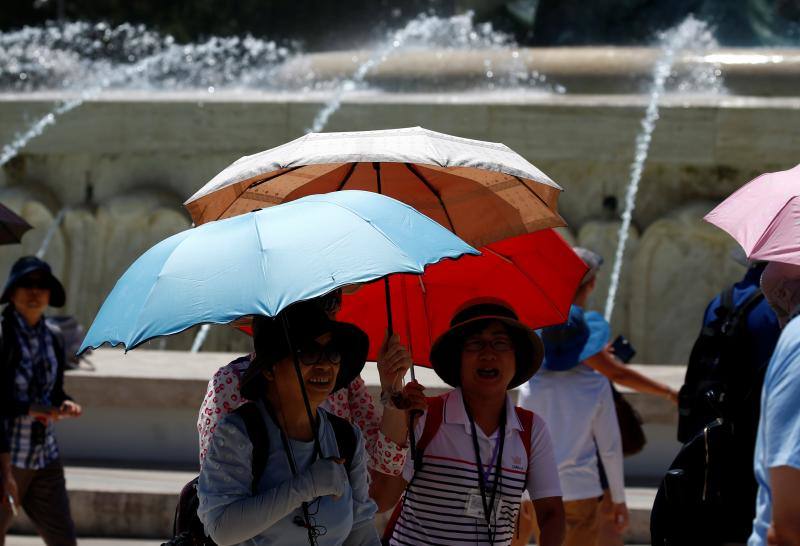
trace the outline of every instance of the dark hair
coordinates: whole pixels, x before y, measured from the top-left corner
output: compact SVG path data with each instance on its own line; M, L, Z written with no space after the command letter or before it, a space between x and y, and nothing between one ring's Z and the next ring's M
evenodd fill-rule
M240 390L243 397L254 402L264 396L267 386L267 382L262 372L271 371L280 360L289 355L289 348L283 335L283 329L277 323L278 319L269 317L255 316L252 323L253 332L254 355L241 380Z
M262 372L272 370L277 361L261 357L256 352L242 377L240 391L242 396L247 400L256 401L263 397L267 387L267 381Z

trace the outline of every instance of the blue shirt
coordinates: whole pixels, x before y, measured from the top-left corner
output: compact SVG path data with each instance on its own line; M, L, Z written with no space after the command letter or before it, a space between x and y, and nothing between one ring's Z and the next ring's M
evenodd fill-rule
M752 363L758 369L763 369L769 362L780 334L780 328L776 316L764 298L747 314L746 334L748 338L748 345L753 348L753 355L756 361ZM749 268L742 280L734 284L733 297L734 306L739 306L759 288L760 278L764 268L756 266ZM716 318L716 311L721 303L721 298L718 294L709 304L705 312L703 324L706 325Z
M754 467L755 475L759 487L756 502L756 515L754 521L753 532L748 542L748 546L759 546L766 545L766 535L772 519L772 497L769 472L772 467L787 466L800 470L800 318L792 319L781 334L776 349L767 369L762 394L760 419L756 446Z
M369 498L366 454L360 429L354 427L357 443L348 478L341 478L346 482L344 493L336 500L331 495L317 496L314 481L309 470L314 461L313 442L289 441L297 469L297 476L293 476L278 428L259 402L269 435L269 452L266 467L254 496L251 489L252 471L251 456L252 448L243 419L236 413L228 414L217 426L201 470L198 488L199 507L198 515L209 535L221 546L238 543L252 545L291 544L308 544L307 530L294 522L302 516L301 501L308 501L312 524L325 531L317 540L319 546L330 546L342 544L376 546L380 544L373 522L378 506ZM330 456L339 456L338 447L333 429L324 410L320 410L320 443L323 453Z

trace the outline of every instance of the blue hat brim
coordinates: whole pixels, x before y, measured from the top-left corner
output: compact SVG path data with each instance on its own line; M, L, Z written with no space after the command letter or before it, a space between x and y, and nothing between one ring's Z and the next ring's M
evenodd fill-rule
M602 315L594 311L587 311L584 316L586 323L589 329L589 337L580 354L579 359L579 363L601 352L608 342L610 338L611 329L609 324Z

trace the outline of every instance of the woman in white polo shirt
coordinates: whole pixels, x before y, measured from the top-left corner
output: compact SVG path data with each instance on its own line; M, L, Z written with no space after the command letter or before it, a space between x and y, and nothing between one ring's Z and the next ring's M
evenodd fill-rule
M433 344L430 361L439 377L456 389L438 397L428 399L428 410L415 426L418 439L416 461L408 460L402 476L375 475L382 482L372 490L380 492L376 501L380 507L392 506L403 495L388 528L386 539L390 545L423 544L450 545L510 545L516 531L515 524L523 490L529 491L541 530L540 544L544 546L561 545L564 531L564 516L557 468L547 427L540 417L514 406L506 391L527 381L539 368L543 355L542 343L534 332L520 323L510 306L502 302L473 302L456 314L451 322L451 328Z
M528 381L520 390L519 404L541 415L553 429L553 440L563 494L567 529L564 546L605 546L618 540L614 537L610 539L600 532L602 490L598 461L598 455L607 475L612 505L611 514L617 533L621 533L628 524L628 513L625 501L622 444L611 390L608 379L581 362L604 349L609 336L609 326L598 313L584 313L580 307L573 305L568 320L565 324L542 329L545 351L544 370Z

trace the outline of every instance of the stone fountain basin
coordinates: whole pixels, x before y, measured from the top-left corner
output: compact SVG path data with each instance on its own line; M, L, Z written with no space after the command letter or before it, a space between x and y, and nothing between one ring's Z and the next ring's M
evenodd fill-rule
M499 48L476 50L450 49L417 49L401 50L388 56L368 73L365 80L371 86L389 90L407 89L422 90L439 89L454 90L492 82L486 75L490 69L501 86L503 72L512 69L524 69L544 76L547 84L564 86L569 93L605 94L610 93L635 93L644 90L652 78L652 68L660 54L660 49L649 47L555 47L510 49ZM705 55L686 53L678 56L672 73L683 76L699 64L713 65L721 70L726 88L734 95L781 96L795 96L800 88L800 49L724 48ZM287 63L277 72L277 78L294 81L311 72L319 79L349 78L359 66L376 54L372 50L351 50L300 55Z
M273 147L302 135L329 95L244 92L212 93L198 91L177 93L109 92L65 115L0 171L0 201L20 212L35 226L19 246L0 248L0 271L5 271L21 253L34 253L58 210L70 206L46 256L66 286L68 303L63 312L76 314L87 327L115 282L133 260L157 241L191 225L180 204L228 164L243 155ZM800 97L665 96L643 176L612 325L615 333L624 333L638 350L637 362L685 364L708 299L744 273L728 256L734 240L701 219L717 202L760 173L794 167L800 147ZM559 207L570 226L564 233L567 239L598 250L611 259L619 227L614 214L602 205L609 196L622 203L646 98L641 95L565 95L505 91L457 93L415 93L362 92L345 95L341 109L332 117L326 131L381 129L417 125L464 137L503 142L537 165L565 188ZM0 95L0 141L4 143L55 106L59 94ZM213 329L204 349L246 352L249 339L225 327ZM610 266L603 270L591 308L603 308ZM188 349L193 338L191 333L166 340L167 349ZM93 188L91 203L84 204L87 187Z

